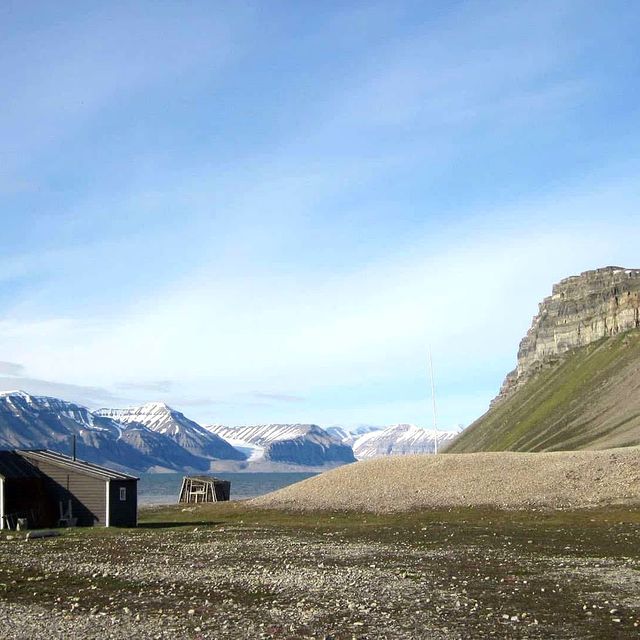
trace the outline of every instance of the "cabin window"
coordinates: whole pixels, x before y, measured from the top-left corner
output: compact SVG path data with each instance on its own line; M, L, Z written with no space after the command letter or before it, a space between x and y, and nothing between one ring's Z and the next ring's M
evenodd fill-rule
M126 501L127 498L126 493L126 489L125 487L121 487L119 490L120 494L120 501Z

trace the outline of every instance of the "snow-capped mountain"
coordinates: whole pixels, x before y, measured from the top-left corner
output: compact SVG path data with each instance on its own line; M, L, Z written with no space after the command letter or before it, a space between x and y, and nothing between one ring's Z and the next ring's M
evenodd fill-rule
M95 416L85 407L55 398L40 396L33 396L22 391L0 392L0 446L9 447L18 447L53 446L62 442L68 442L70 435L79 435L87 431L118 438L123 428L110 419Z
M236 448L245 452L250 462L267 461L277 463L311 466L318 466L342 464L355 461L351 447L328 433L317 425L307 424L268 424L262 425L232 427L217 425L207 426L208 430L220 436Z
M123 431L122 439L142 455L154 461L152 467L179 470L193 469L200 471L206 471L210 469L211 463L209 459L197 456L182 447L171 438L165 435L151 430L141 425L131 424Z
M398 455L429 454L434 453L436 437L439 451L447 443L457 436L460 430L448 431L428 429L424 429L412 424L398 424L383 429L371 431L359 436L351 443L355 457L359 460L383 456Z
M109 418L125 425L142 426L156 433L166 436L193 455L206 458L241 461L246 459L245 455L216 434L204 428L197 423L187 418L180 412L161 402L153 402L137 407L126 409L100 409L94 413L99 416Z
M121 467L141 469L152 467L157 463L153 458L138 451L123 436L127 428L108 418L93 415L86 407L55 398L31 395L21 391L0 393L0 448L45 448L68 454L71 453L73 435L76 437L76 451L78 456L88 461Z
M218 425L205 428L163 403L150 403L130 409L104 409L92 411L78 404L51 397L35 396L20 391L0 393L0 448L46 448L65 453L71 453L72 439L76 437L77 455L82 459L119 468L142 471L155 470L184 470L209 471L213 464L216 469L266 471L294 467L325 468L377 456L433 453L436 433L413 425L402 424L384 428L363 425L353 428L334 426L325 430L315 424L272 424L236 427ZM459 430L437 432L439 449L458 434Z
M210 469L211 459L192 454L167 435L153 431L140 424L123 424L106 415L99 415L80 405L56 398L31 395L21 391L0 393L0 448L49 449L67 454L71 454L73 437L76 436L76 452L79 458L99 464L105 464L118 468L145 471L153 469L192 469L202 471Z

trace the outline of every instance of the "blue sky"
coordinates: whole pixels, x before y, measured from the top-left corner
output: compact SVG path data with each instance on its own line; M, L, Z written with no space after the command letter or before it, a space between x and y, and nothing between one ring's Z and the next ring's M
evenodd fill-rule
M432 347L441 427L467 424L483 412L515 360L517 347L542 299L560 278L608 264L638 267L640 197L640 7L630 2L270 2L4 3L0 6L0 387L56 395L94 407L164 400L200 421L233 424L280 421L332 424L431 422L426 353Z

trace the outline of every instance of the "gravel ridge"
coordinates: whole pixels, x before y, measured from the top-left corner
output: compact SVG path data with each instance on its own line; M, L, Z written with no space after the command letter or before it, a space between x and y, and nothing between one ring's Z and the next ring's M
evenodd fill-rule
M249 505L260 508L311 511L345 511L390 513L437 507L484 506L508 509L555 508L584 508L615 504L640 504L640 446L605 450L540 453L494 452L386 457L347 465L250 501Z

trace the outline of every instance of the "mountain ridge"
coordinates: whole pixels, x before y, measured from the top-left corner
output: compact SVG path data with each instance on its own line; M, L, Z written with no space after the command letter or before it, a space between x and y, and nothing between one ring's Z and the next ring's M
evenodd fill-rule
M358 460L364 460L383 456L429 454L434 454L436 450L436 440L439 450L456 437L459 431L426 429L413 424L400 423L385 428L379 431L371 431L361 435L352 443L354 453Z
M64 453L70 453L73 436L77 438L77 454L88 461L131 471L267 471L323 470L368 457L433 452L433 435L413 425L398 425L387 427L364 425L351 429L335 426L325 429L315 424L287 424L281 423L230 427L224 425L202 426L163 402L149 402L135 407L91 410L79 404L52 397L32 395L22 391L0 393L0 448L47 448ZM451 437L445 432L438 432L439 441ZM358 447L361 440L369 442L360 452Z
M110 418L122 424L143 426L152 431L169 437L183 448L193 455L204 458L242 461L246 459L245 455L216 434L211 432L163 402L151 402L139 406L123 409L100 409L93 413L99 416Z
M212 425L207 427L210 431L228 439L236 447L251 447L253 451L251 458L252 462L265 461L289 464L301 461L306 465L313 466L328 464L343 464L356 461L351 447L344 444L316 424L275 424L230 427L219 425Z
M119 469L138 471L177 471L182 470L209 471L213 459L189 450L168 435L148 428L139 422L118 422L107 412L93 412L82 405L53 397L32 395L22 391L0 393L0 448L49 449L63 453L71 454L72 438L76 437L76 450L78 457L99 464L105 464ZM223 442L223 448L233 450L233 459L243 459L242 455ZM214 437L203 430L207 438Z

